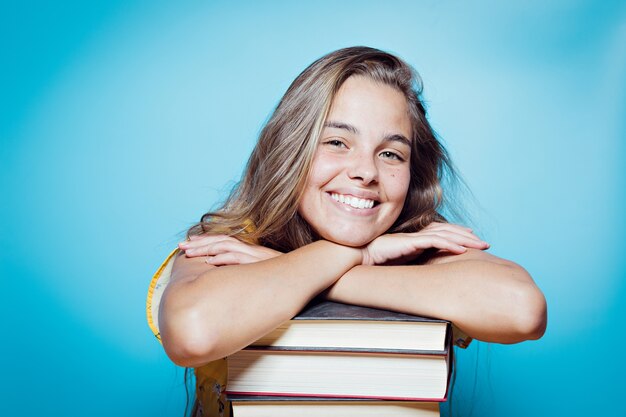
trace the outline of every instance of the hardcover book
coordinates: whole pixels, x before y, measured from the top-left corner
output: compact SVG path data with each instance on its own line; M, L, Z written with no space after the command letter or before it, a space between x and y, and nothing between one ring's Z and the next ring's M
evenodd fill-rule
M376 309L325 301L309 304L294 318L246 348L228 357L228 395L291 397L337 399L355 399L435 402L445 401L450 371L450 322Z
M232 401L234 417L291 417L295 416L308 417L436 417L440 415L438 402L413 402L379 401L344 399L313 398L309 397L289 397L235 396L229 395L227 400Z
M328 350L367 351L384 350L382 351L398 350L407 351L444 352L450 325L447 321L371 308L326 301L312 303L304 308L297 316L283 324L251 345L255 347L268 346L276 348L315 350L313 349Z
M411 401L444 401L446 397L449 372L449 356L447 350L438 355L388 352L309 351L302 349L292 351L249 348L239 351L228 358L228 381L227 394L312 397L353 398Z

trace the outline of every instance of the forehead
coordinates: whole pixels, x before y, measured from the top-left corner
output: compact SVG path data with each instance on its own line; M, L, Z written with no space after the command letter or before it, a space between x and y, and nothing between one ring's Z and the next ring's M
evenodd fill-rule
M409 138L411 137L411 118L407 100L403 93L395 88L363 76L351 76L343 83L335 95L333 99L327 121L346 123L354 126L361 130L367 131L371 133L383 131L387 134L401 134Z

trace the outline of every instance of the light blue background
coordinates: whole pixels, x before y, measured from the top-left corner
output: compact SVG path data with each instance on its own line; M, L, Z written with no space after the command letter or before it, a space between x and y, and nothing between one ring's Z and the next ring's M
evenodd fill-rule
M2 322L0 416L25 416L181 416L184 403L181 369L171 365L145 324L144 301L150 276L187 227L222 197L238 177L261 126L293 78L315 58L340 47L363 44L396 52L417 68L423 78L432 121L481 205L473 210L482 234L492 245L492 252L525 265L545 292L549 305L549 328L543 340L511 346L476 343L460 354L455 409L461 416L623 416L626 363L621 352L625 343L625 220L626 8L624 2L572 1L447 1L239 2L76 1L3 3L0 14L0 218L0 303Z

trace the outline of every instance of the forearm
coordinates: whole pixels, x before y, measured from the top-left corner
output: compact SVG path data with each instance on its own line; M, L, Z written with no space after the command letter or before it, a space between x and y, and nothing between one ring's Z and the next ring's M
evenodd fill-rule
M180 277L170 284L164 294L160 312L161 334L166 351L175 362L187 366L196 366L228 355L244 347L295 315L313 297L336 281L341 276L361 261L359 250L324 241L319 241L278 257L255 263L211 268L196 275L192 274Z
M480 340L502 343L513 343L541 337L546 326L546 307L544 297L524 269L512 263L504 263L479 260L464 260L456 262L411 266L358 266L352 269L333 285L326 294L329 299L342 302L400 311L412 314L441 318L451 321L469 335Z

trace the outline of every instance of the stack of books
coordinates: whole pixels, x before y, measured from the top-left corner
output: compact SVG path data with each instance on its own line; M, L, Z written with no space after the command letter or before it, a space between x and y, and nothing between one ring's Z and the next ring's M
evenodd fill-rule
M450 322L352 305L323 301L307 306L300 314L246 348L228 357L228 375L227 398L232 401L234 417L289 416L325 417L374 416L399 417L439 417L439 402L445 401L450 374L451 335Z

